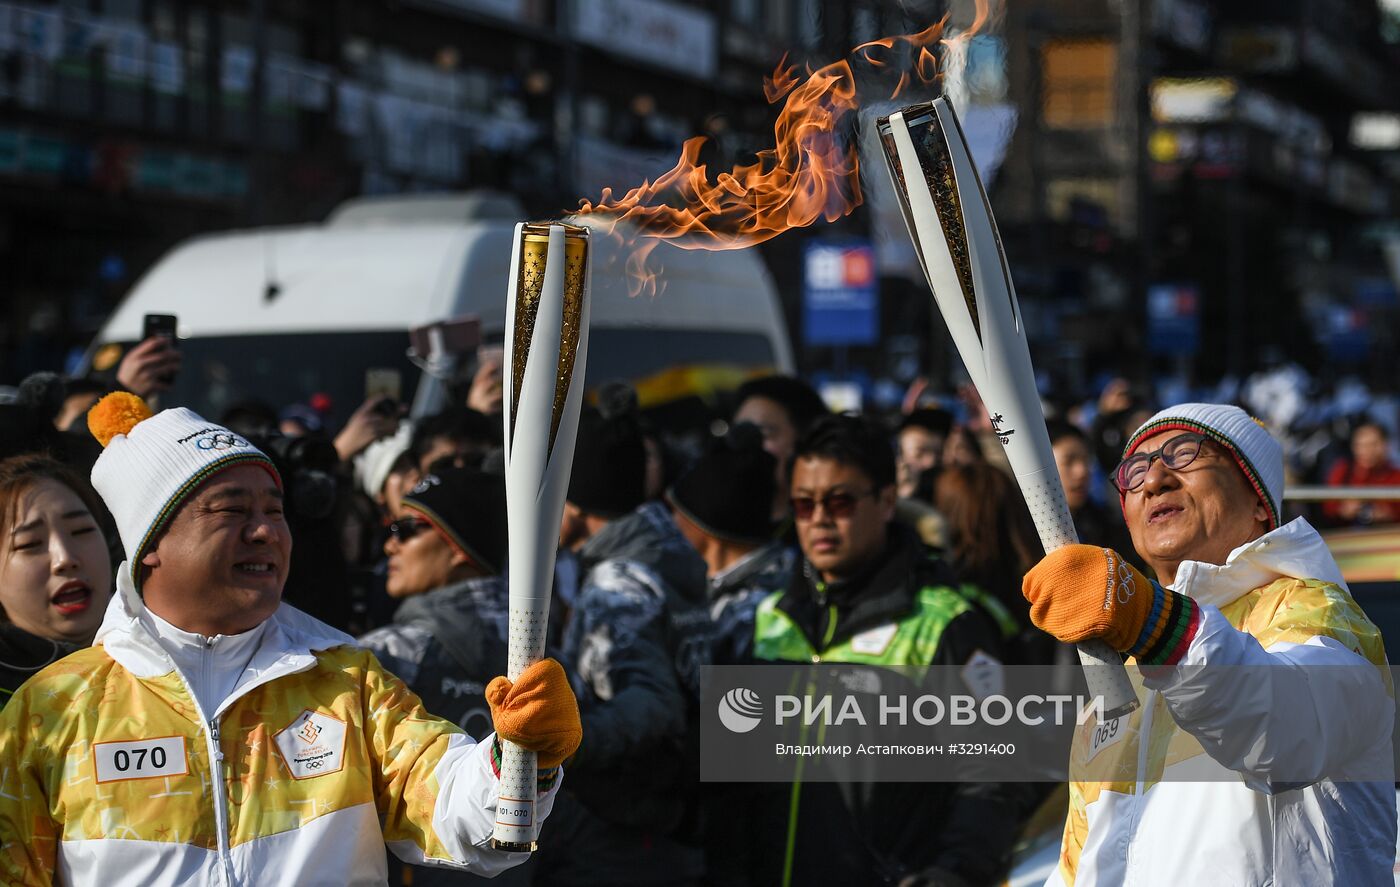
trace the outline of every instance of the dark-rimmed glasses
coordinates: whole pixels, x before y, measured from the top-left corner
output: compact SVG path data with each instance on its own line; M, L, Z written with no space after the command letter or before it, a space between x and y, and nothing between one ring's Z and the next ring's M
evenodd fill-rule
M1123 494L1137 490L1143 485L1153 460L1160 459L1166 467L1175 471L1186 468L1200 455L1206 436L1198 433L1188 432L1170 438L1156 451L1135 453L1118 464L1112 479L1115 486Z
M852 515L860 498L874 494L875 490L868 490L859 493L844 491L828 492L818 499L810 496L797 496L791 498L790 503L797 520L806 521L811 519L817 506L821 506L827 515L833 518L846 518Z
M430 526L428 522L417 518L407 517L391 522L388 527L389 536L401 543L406 542L426 529Z

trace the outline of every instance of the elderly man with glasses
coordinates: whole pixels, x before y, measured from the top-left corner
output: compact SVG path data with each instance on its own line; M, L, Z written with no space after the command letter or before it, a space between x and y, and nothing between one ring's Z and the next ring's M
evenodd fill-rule
M1055 550L1026 576L1024 589L1035 623L1067 643L1099 637L1142 665L1141 707L1107 725L1086 724L1076 736L1071 755L1071 801L1054 885L1262 884L1391 885L1397 834L1392 753L1393 691L1381 634L1354 601L1323 541L1305 520L1279 521L1284 474L1282 449L1264 427L1236 407L1185 403L1155 415L1130 438L1114 477L1135 549L1157 576L1151 581L1111 550L1082 545Z
M1000 691L1002 641L1017 625L1007 610L977 588L959 583L949 567L895 519L896 469L888 434L865 419L841 414L820 419L798 440L791 470L791 503L803 558L787 589L765 597L756 609L752 653L760 661L797 663L824 662L900 667L942 665L963 668L974 696ZM1024 814L1035 799L1035 788L994 784L892 784L849 786L798 783L780 787L748 806L751 847L784 847L783 854L767 852L751 863L753 884L879 884L957 885L990 883L1000 876ZM901 826L889 827L894 812Z

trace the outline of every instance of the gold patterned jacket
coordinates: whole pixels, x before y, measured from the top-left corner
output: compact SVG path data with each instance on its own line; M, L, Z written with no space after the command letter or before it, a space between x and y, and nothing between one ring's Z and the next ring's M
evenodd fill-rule
M490 876L526 858L489 849L497 794L488 739L478 744L454 725L425 712L419 699L352 639L285 604L271 617L243 676L206 722L184 676L154 637L124 564L97 643L44 669L18 691L0 715L0 881L5 884L234 885L386 884L385 844L406 862L447 865ZM538 801L538 816L549 814L558 780Z

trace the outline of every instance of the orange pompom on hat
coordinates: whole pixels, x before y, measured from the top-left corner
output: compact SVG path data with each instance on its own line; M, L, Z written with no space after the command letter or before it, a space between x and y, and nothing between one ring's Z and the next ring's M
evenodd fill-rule
M242 464L256 464L268 471L281 488L281 478L270 459L257 447L223 427L210 423L189 409L171 408L154 415L142 398L127 392L115 392L101 399L88 413L88 429L105 448L93 467L91 481L114 517L129 565L138 564L150 544L189 496L210 478L224 469ZM140 570L131 570L132 577L139 587Z

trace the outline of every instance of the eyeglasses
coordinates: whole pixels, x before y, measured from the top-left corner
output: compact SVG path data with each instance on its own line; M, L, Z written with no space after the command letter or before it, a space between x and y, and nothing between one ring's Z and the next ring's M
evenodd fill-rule
M1173 470L1181 470L1190 465L1199 455L1207 438L1203 434L1187 432L1171 438L1157 451L1136 453L1120 462L1114 473L1113 484L1123 494L1136 490L1143 485L1153 460L1160 458L1166 467Z
M806 521L813 517L816 508L819 504L828 516L835 518L845 518L852 515L860 498L874 494L874 489L858 493L846 491L828 492L819 499L808 496L791 497L791 505L797 520Z
M415 518L403 518L389 523L388 532L391 538L403 543L429 528L430 524L426 521Z

